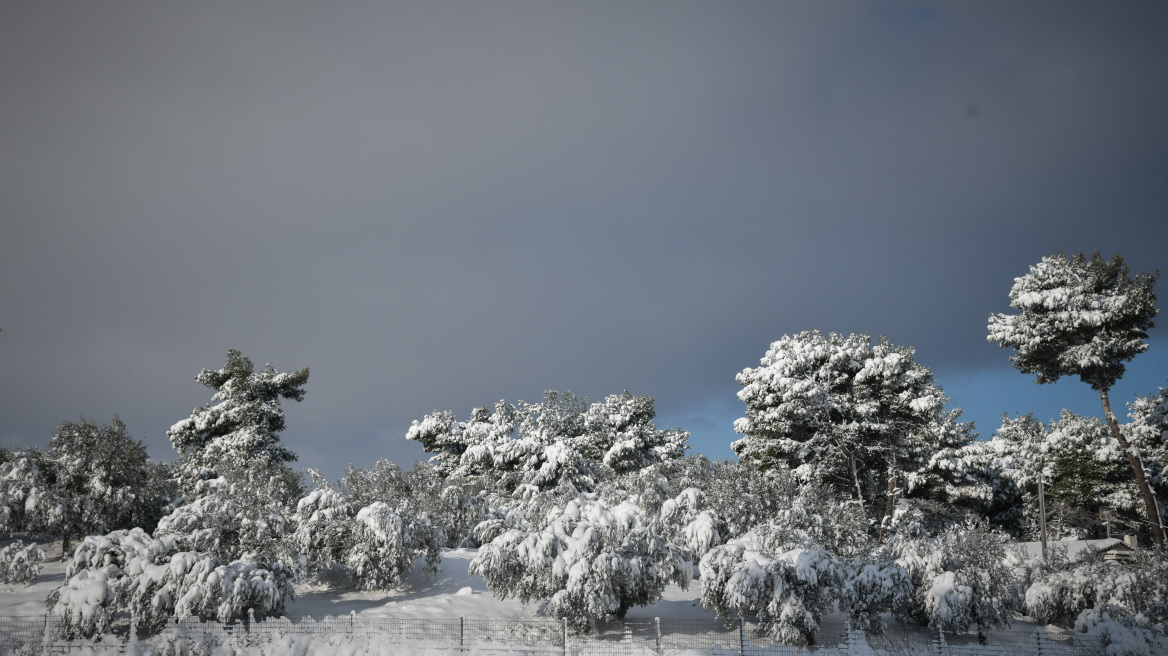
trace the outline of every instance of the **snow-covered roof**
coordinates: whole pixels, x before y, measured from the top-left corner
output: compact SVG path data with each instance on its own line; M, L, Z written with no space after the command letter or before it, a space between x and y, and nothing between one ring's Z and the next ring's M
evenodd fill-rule
M1121 539L1115 538L1109 539L1075 540L1047 540L1048 549L1057 547L1066 549L1067 557L1072 558L1087 549L1091 549L1102 552L1115 549L1121 551L1132 551ZM1042 553L1041 541L1016 543L1023 547L1029 557L1040 557Z

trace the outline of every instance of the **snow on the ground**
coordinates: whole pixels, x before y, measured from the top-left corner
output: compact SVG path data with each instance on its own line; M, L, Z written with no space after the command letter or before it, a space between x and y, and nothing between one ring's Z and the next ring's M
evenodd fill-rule
M287 607L287 615L347 615L351 612L367 617L428 618L509 619L523 620L544 618L540 613L543 604L535 602L525 605L513 597L502 601L491 594L482 578L468 574L469 563L477 554L478 549L445 549L442 553L441 569L434 577L427 577L416 568L409 576L403 591L359 591L351 583L333 584L309 583L296 585L296 600ZM662 599L653 606L632 608L627 617L646 618L658 617L684 619L715 618L714 613L703 608L700 603L700 583L695 579L686 591L673 584L666 588Z
M45 601L49 593L64 583L67 562L61 562L61 543L57 542L39 543L46 554L46 559L36 583L30 586L19 584L0 584L0 616L29 616L44 615L46 611ZM15 540L0 540L0 548Z

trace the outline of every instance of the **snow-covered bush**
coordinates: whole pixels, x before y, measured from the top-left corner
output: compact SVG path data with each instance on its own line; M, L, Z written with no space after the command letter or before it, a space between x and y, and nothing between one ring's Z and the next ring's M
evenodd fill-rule
M630 607L656 603L669 581L687 588L693 565L685 559L686 550L658 535L651 529L652 519L638 506L629 500L610 507L602 501L589 496L580 496L546 514L544 525L529 529L515 528L505 531L481 547L478 555L471 563L469 572L483 577L493 594L502 598L517 597L522 601L545 600L547 615L566 619L575 630L585 630L594 620L624 617Z
M1035 578L1025 591L1025 612L1038 621L1086 632L1099 622L1112 621L1123 622L1130 626L1144 629L1153 628L1162 633L1168 633L1168 559L1153 552L1139 551L1131 561L1104 561L1095 551L1086 551L1071 562Z
M340 564L361 589L389 589L399 587L419 556L425 556L425 570L432 575L437 571L444 538L441 528L433 524L427 514L412 512L410 501L402 500L395 509L382 500L358 508L343 492L322 485L298 502L296 514L297 529L292 536L292 543L305 558L309 571L323 571Z
M814 644L819 625L837 600L848 576L848 568L842 560L823 548L795 548L784 551L771 550L758 541L745 537L733 539L713 549L701 559L702 605L715 610L721 617L755 616L762 628L777 640L793 645Z
M381 500L397 508L406 505L413 516L426 515L434 530L440 530L444 536L442 547L478 546L470 537L478 523L492 516L487 500L482 497L483 481L444 480L433 466L425 462L415 462L409 470L404 470L391 460L379 460L368 468L350 465L336 487L351 508L360 509ZM327 486L328 482L313 471L318 486Z
M104 536L89 536L79 545L66 571L66 583L50 594L46 604L63 638L88 637L108 631L110 623L118 613L134 614L139 625L151 631L161 630L170 616L196 616L205 620L229 621L246 616L250 610L258 617L283 615L286 603L292 598L292 572L248 554L231 561L223 561L213 554L190 550L185 536L165 536L156 540L140 529L116 531Z
M35 543L24 545L22 541L18 540L0 550L0 582L5 583L33 584L37 582L46 553Z
M437 573L440 560L441 531L432 526L426 514L413 518L395 511L385 502L375 502L357 511L352 544L344 561L347 569L362 589L387 589L400 587L405 575L412 569L419 554L425 554L425 571L431 574Z
M915 590L911 604L897 610L902 619L953 632L963 632L973 625L981 635L986 630L1008 627L1019 604L1019 585L1016 568L1010 566L1010 556L1006 550L1006 536L979 524L949 527L937 536L894 538L886 548L889 553L897 557L896 563L908 572Z
M882 614L907 605L913 591L908 573L885 553L874 552L865 515L855 504L837 502L826 488L809 484L771 521L757 527L753 535L735 539L711 550L701 561L703 604L724 616L753 615L774 638L789 644L812 644L822 618L836 603L856 627L875 633L883 632Z

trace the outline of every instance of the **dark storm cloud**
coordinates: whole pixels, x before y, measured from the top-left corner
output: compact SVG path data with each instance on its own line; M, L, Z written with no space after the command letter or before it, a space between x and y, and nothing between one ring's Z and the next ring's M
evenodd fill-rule
M306 402L289 408L288 441L305 463L335 474L346 461L421 455L400 439L409 422L438 407L464 413L500 398L533 400L546 388L572 389L595 398L626 389L657 397L663 418L710 437L698 447L724 455L737 371L755 364L773 338L808 328L886 334L943 376L1009 369L1004 354L983 340L987 315L1004 309L1011 279L1056 249L1122 251L1135 269L1166 268L1168 50L1161 37L1168 20L1157 4L893 4L533 3L308 4L10 3L0 9L0 422L0 439L11 446L43 441L61 420L118 413L159 459L171 457L164 430L210 396L191 379L200 368L220 366L229 347L282 369L312 367Z

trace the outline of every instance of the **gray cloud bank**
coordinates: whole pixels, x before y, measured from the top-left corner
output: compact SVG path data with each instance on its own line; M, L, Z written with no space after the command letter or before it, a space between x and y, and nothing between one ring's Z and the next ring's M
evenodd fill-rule
M1004 309L1012 278L1055 249L1122 251L1136 270L1165 269L1168 238L1168 12L1162 3L392 3L34 3L0 6L0 441L12 446L45 441L55 425L83 414L104 421L117 412L159 459L172 457L164 430L210 398L192 379L201 367L220 367L228 347L283 369L312 367L306 401L289 409L288 442L306 464L336 474L347 461L419 457L421 450L401 439L409 422L438 407L459 412L503 398L536 399L545 388L571 389L594 398L625 389L657 397L661 414L692 419L695 434L736 404L734 372L757 363L771 339L804 329L870 332L918 347L918 360L942 373L1008 367L1004 354L983 340L987 315Z

